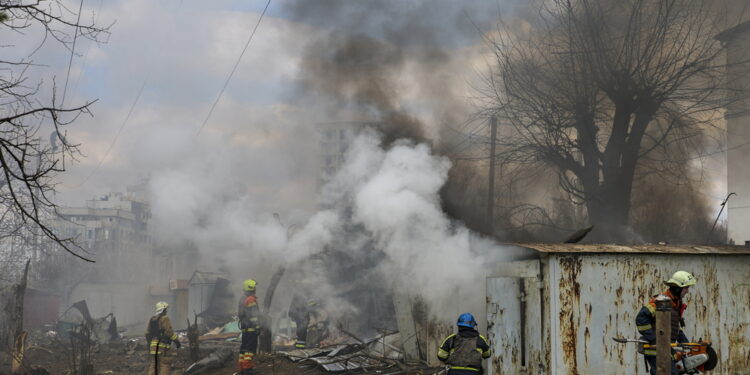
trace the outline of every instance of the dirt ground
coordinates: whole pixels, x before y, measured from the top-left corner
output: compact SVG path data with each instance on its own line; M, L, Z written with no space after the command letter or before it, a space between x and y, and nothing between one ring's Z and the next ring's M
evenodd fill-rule
M150 359L144 340L137 341L125 341L99 345L92 348L91 359L95 375L102 375L146 374ZM43 375L44 372L31 371L42 367L51 375L71 375L73 367L69 345L46 343L42 345L30 346L26 353L25 362L27 372L33 375ZM306 364L292 362L281 353L273 354L259 354L257 358L256 375L278 375L285 374L314 375L331 374L319 368ZM218 341L201 343L201 359L217 349L228 349L235 353L232 358L221 368L200 373L200 375L230 375L236 372L236 354L239 348L239 343L235 342ZM174 349L177 356L173 365L172 375L181 375L192 362L189 359L189 351L186 344L180 349ZM418 371L400 372L396 369L384 370L371 369L367 373L386 375L399 373L413 375L428 374L436 371ZM9 363L0 363L0 375L8 374Z
M92 350L91 359L95 374L103 375L146 374L149 361L147 350L143 342L133 343L120 342L95 346ZM73 366L69 347L62 345L45 345L43 346L31 346L28 350L24 361L29 372L38 368L43 368L51 375L71 375ZM279 353L271 355L259 355L256 370L257 375L296 374L314 375L327 373L321 370L292 362ZM182 374L191 363L189 359L189 351L184 344L181 349L175 349L177 356L173 365L172 375ZM239 343L223 343L218 344L206 343L201 350L201 357L205 356L219 348L227 348L236 353L239 347ZM203 375L230 375L236 372L236 354L227 362L223 368L201 373ZM3 363L2 369L9 369L9 364ZM8 372L0 370L0 375Z

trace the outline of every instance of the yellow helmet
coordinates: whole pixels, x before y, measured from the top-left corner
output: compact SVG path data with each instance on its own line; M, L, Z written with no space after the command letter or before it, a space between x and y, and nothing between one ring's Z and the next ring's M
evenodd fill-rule
M248 279L243 282L243 290L247 292L254 292L256 289L256 281L252 279Z
M157 302L155 306L156 314L160 314L168 308L168 303L163 301L159 301L161 302Z
M665 284L677 286L682 288L691 286L696 284L696 281L693 275L688 272L684 271L676 271L672 276Z

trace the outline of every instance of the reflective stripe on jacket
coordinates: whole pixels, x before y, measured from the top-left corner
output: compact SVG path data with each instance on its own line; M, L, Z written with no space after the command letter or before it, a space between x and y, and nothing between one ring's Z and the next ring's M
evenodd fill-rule
M247 295L242 297L239 303L238 312L238 316L240 329L244 332L254 332L260 329L259 318L259 309L256 296L253 294L251 295Z
M657 295L642 307L635 319L636 327L642 338L652 344L656 342L655 325L656 301ZM669 298L672 304L673 309L671 323L672 321L672 341L681 342L688 342L687 338L684 333L680 328L680 322L687 305L681 302L679 298L673 296L668 288L666 291L661 294ZM655 349L644 349L644 355L655 355Z
M488 359L491 355L490 347L486 339L475 330L461 327L458 334L464 337L476 337L476 350L481 353L482 359ZM453 334L444 339L438 351L437 357L440 361L448 363L450 362L450 355L455 352L456 347L455 346L456 342L455 338L457 334ZM462 366L451 366L451 369L462 370L467 370L480 372L481 368L468 367Z
M157 347L159 353L165 352L171 348L171 343L179 338L172 329L170 318L165 314L160 314L150 318L146 334L146 338L150 338L149 345L149 354L157 354ZM157 324L153 324L154 320L158 320ZM153 332L154 328L157 332Z

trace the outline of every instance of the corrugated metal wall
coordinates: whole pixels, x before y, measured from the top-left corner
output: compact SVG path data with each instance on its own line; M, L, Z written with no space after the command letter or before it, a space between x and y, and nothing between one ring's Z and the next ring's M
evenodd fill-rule
M545 374L550 365L544 346L545 308L542 302L544 288L540 276L540 262L536 260L503 263L496 267L495 276L487 279L486 287L487 295L487 338L492 343L493 357L486 363L489 374Z
M697 339L702 338L712 341L720 357L720 365L711 373L726 375L750 375L750 256L663 255L643 254L603 254L579 255L558 253L550 255L541 268L542 283L541 312L533 307L535 297L527 290L534 279L522 278L527 289L526 327L523 331L528 363L523 367L519 365L518 359L521 331L519 319L506 314L502 317L493 314L493 303L500 308L520 310L515 300L520 300L519 290L501 278L488 280L488 317L492 319L489 334L495 350L492 374L597 374L628 375L645 373L642 357L636 353L636 346L618 344L610 339L615 336L636 338L635 316L645 301L666 287L661 283L673 272L680 269L694 273L698 281L687 298L688 308L685 314L687 337ZM533 326L543 326L541 345L534 342ZM537 346L542 346L541 355L536 357Z

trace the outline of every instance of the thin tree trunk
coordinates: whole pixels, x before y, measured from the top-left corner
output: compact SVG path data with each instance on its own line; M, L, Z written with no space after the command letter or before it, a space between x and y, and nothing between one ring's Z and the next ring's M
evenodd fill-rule
M10 337L12 362L11 367L11 374L23 373L23 358L25 350L25 339L26 334L23 328L23 321L24 299L27 283L30 260L28 260L25 266L22 278L19 283L13 286L13 307L11 311L9 324L12 337Z

